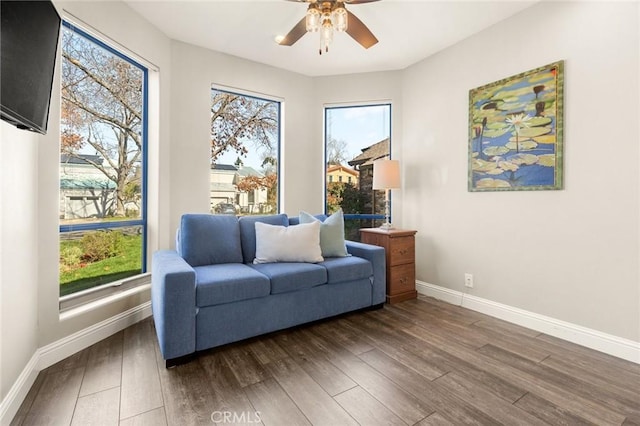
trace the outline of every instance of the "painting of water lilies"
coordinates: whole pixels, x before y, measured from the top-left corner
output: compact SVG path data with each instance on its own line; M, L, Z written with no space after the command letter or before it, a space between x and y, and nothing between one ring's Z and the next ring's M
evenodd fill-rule
M563 141L563 60L470 90L469 97L469 191L555 190L562 189Z

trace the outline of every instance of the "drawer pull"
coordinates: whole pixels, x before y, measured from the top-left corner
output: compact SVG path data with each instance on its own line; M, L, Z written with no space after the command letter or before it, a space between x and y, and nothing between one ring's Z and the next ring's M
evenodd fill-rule
M406 249L400 249L399 252L400 255L404 255L408 253L408 250Z
M407 277L402 277L404 278L400 278L400 280L399 280L401 284L405 284L407 281Z

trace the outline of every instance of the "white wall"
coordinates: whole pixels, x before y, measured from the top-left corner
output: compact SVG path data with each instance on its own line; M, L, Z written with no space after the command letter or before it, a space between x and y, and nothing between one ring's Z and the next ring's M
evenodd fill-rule
M404 71L402 156L404 165L403 226L417 229L417 279L463 292L463 273L474 273L475 286L469 293L490 300L640 342L639 212L639 86L638 3L546 2L533 7L415 65ZM560 59L565 59L565 189L561 191L467 193L468 90Z
M42 138L36 134L17 129L3 121L0 124L0 184L2 197L0 197L0 400L4 399L11 387L33 355L38 346L37 328L38 324L38 269L33 266L37 264L38 238L38 182L37 151Z
M3 122L1 150L2 182L2 242L1 299L2 323L0 339L3 343L1 353L0 395L3 400L37 349L90 326L149 300L148 292L119 301L66 321L60 321L58 307L58 191L60 96L59 71L58 67L52 94L48 134L40 136L15 129ZM126 46L139 56L158 66L163 73L151 75L150 102L161 119L150 123L150 171L149 178L151 189L149 226L152 230L151 249L169 245L171 238L168 222L168 157L169 112L170 50L169 39L120 2L55 2L59 12L70 13L120 45Z
M181 214L198 212L207 213L210 209L209 167L210 161L210 89L212 84L280 99L283 103L283 121L284 125L281 149L281 164L285 165L281 176L282 212L297 215L299 210L322 211L322 186L313 180L322 173L322 149L314 145L316 139L310 128L312 121L312 78L176 41L172 41L171 58L172 85L171 90L171 206L171 229L176 230Z

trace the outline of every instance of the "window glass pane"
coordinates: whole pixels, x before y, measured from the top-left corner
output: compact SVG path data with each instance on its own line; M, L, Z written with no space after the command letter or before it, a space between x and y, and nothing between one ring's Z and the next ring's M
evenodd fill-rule
M107 230L67 232L61 233L60 244L60 297L76 292L142 273L142 225Z
M59 208L60 230L60 294L64 295L143 272L146 268L143 262L145 233L144 191L145 135L146 69L98 40L65 22L63 27L62 38L60 189ZM106 257L99 258L91 254L92 245L107 246L112 241L111 251L104 248Z
M377 227L383 223L385 191L372 191L373 169L373 161L390 157L390 142L391 104L344 107L331 107L325 109L326 179L326 210L328 215L341 208L345 214L345 232L348 239L360 240L358 229L366 227Z
M276 101L211 88L211 154L210 195L212 213L244 215L277 213L279 194L279 145L280 123L280 103Z

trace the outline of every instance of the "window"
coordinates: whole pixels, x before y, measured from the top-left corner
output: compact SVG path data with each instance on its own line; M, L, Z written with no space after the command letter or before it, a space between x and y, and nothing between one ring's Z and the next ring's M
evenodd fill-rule
M59 216L60 248L59 268L61 307L66 296L91 288L95 293L112 283L146 272L146 219L147 69L135 61L68 22L63 22L62 40L60 190Z
M384 218L384 191L372 191L373 163L376 159L390 158L391 104L366 105L330 107L325 107L325 157L327 173L325 199L326 213L330 214L341 208L345 215L345 234L348 239L359 240L359 229L365 227L375 227L380 225ZM337 170L340 174L336 183L332 175ZM342 176L349 176L345 183Z
M252 95L241 94L211 87L211 121L210 125L211 145L211 160L210 189L211 211L218 214L236 214L245 215L279 213L279 177L280 118L281 102ZM228 200L235 200L235 205L228 204Z

